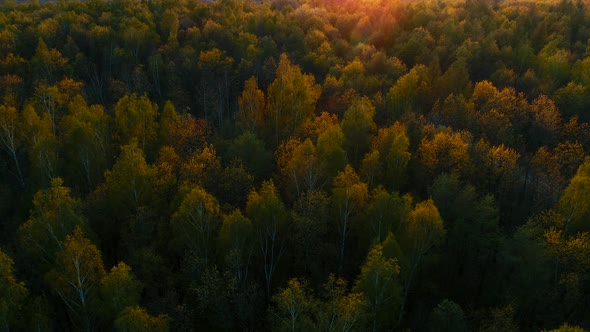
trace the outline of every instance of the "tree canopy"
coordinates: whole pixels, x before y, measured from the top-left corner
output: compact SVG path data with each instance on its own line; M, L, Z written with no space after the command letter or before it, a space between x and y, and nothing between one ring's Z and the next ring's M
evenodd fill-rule
M590 112L590 12L587 0L416 0L338 0L44 1L0 0L0 330L13 331L398 331L590 331Z

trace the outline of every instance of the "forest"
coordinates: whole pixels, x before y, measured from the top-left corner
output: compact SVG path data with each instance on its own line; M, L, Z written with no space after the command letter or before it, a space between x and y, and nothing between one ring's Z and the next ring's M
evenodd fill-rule
M581 332L590 329L590 122L590 9L585 1L481 0L142 0L62 0L50 2L3 0L0 5L0 331L541 331Z

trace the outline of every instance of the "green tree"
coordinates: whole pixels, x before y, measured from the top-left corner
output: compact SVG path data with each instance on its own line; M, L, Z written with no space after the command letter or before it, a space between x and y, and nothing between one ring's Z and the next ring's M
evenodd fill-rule
M497 294L487 291L483 285L489 285L499 278L500 265L496 263L500 256L499 251L503 243L503 238L499 223L499 214L492 194L479 197L474 187L462 184L456 175L441 174L435 181L430 191L433 199L444 221L448 232L441 260L446 267L447 276L444 282L450 291L451 296L465 303L479 303L494 300Z
M179 23L178 15L173 9L169 8L164 11L160 24L162 32L163 39L166 39L169 44L171 41L176 39L177 31L178 33Z
M198 67L201 73L200 82L200 91L205 118L209 120L209 113L213 111L211 122L216 123L219 128L222 128L225 120L225 114L229 106L230 90L232 83L232 76L231 76L234 59L218 48L214 48L210 50L203 51L199 54Z
M330 198L324 191L304 191L295 202L292 212L293 219L291 236L289 236L292 259L292 266L303 275L309 275L312 282L323 279L328 271L333 267L327 263L333 260L328 256L333 248L331 243L327 243L325 240L329 235L329 212Z
M278 263L283 255L285 250L285 246L286 228L289 216L273 182L272 180L263 182L258 192L254 190L249 194L246 209L246 214L252 221L253 226L262 258L262 263L267 297L270 301L272 281L276 271Z
M223 222L219 234L219 244L223 258L228 270L232 272L238 283L244 282L248 277L250 263L255 247L254 229L251 220L246 217L239 210L235 210L229 214L223 216Z
M149 204L155 183L156 167L146 163L142 149L138 147L135 141L132 141L130 145L126 145L121 148L121 152L112 169L105 172L105 187L109 194L108 200L116 207L120 208L128 213L134 213L138 207Z
M407 216L411 212L412 199L409 193L401 197L397 192L390 194L381 187L377 187L372 191L369 203L366 210L366 216L371 227L371 238L375 239L378 243L382 243L386 238L389 232L393 231L397 233Z
M245 207L248 194L254 185L254 176L249 173L241 163L237 162L233 162L224 168L219 179L217 187L215 192L215 196L223 199L220 203L224 210L231 209L231 207Z
M105 256L115 261L120 259L121 248L128 249L122 251L129 253L133 251L137 255L146 250L144 245L152 242L157 219L153 216L162 211L167 211L167 200L155 200L159 195L163 196L171 178L165 172L159 173L158 167L146 163L142 150L133 141L131 145L123 146L120 155L111 170L105 171L105 183L98 187L93 195L93 199L88 201L93 212L90 214L94 228L102 240L108 243L116 244L117 247L104 247ZM136 258L140 261L134 261L131 256L124 256L126 260L135 267L137 272L142 273L136 264L144 264L148 267L147 260Z
M175 237L177 238L177 243L181 248L191 251L206 264L213 255L212 251L213 249L214 240L221 225L221 216L219 204L216 199L202 188L196 187L191 190L184 198L178 209L174 215L171 222Z
M463 311L459 305L451 300L445 299L438 304L433 310L430 316L430 331L442 332L453 331L462 332L467 331L467 326L464 317Z
M340 125L333 125L320 134L317 141L315 155L324 178L325 178L324 183L329 184L336 175L345 168L348 160L344 148L344 134Z
M400 119L406 112L416 112L421 113L427 110L423 107L428 100L430 87L429 80L428 68L423 65L417 65L406 74L398 79L398 80L387 93L387 100L388 108L392 114L392 118L396 120Z
M133 275L130 267L123 262L119 262L118 264L112 267L111 271L102 278L100 285L100 294L105 306L103 309L107 318L112 321L127 307L138 306L142 288L140 283Z
M376 180L384 185L386 189L392 191L401 189L405 183L406 179L406 169L411 157L409 150L410 141L407 135L405 126L396 121L393 126L379 129L377 136L373 140L372 145L373 153L378 152L379 160L378 158L379 171L375 170L372 174L377 176ZM367 168L370 164L370 154L366 163ZM372 159L378 156L373 154Z
M158 114L158 109L157 105L151 103L147 96L138 97L134 94L132 95L126 95L119 100L115 106L115 128L121 145L129 144L135 139L142 150L149 148L154 144L157 137L157 133L158 123L155 121Z
M373 188L375 183L379 183L382 176L382 169L381 156L379 150L372 150L365 155L361 163L359 172L365 181L366 179L369 188Z
M21 245L24 250L30 254L32 258L41 262L41 266L48 266L53 264L58 254L63 250L65 238L69 235L78 227L86 229L87 225L87 221L81 212L81 202L71 196L69 188L63 186L63 182L59 177L53 180L50 188L36 193L33 199L33 205L28 220L20 227L18 232Z
M446 233L442 219L437 208L432 199L418 203L410 213L406 222L406 237L405 250L409 263L409 270L406 275L404 283L404 293L402 305L399 314L399 323L403 315L404 307L414 278L421 261L425 254L430 251L432 247L439 245L443 242Z
M145 54L145 49L148 44L155 34L152 30L153 20L149 25L141 21L138 17L130 16L123 19L119 27L122 39L129 55L133 56L135 64L140 63L140 57ZM151 13L148 19L152 20Z
M445 98L451 94L461 94L470 88L469 71L467 61L463 58L459 58L451 64L444 74L440 76L436 82L435 90L439 98Z
M231 158L235 158L241 160L248 171L258 179L262 179L269 174L272 164L272 153L266 149L263 141L258 138L253 132L245 132L234 140L228 150L228 156Z
M54 321L51 320L50 310L47 299L43 296L40 296L33 299L29 302L29 309L28 309L31 314L29 317L28 325L30 330L43 331L53 330L53 325Z
M358 165L360 163L360 159L366 152L369 147L371 136L376 129L376 125L373 119L375 115L375 108L369 98L363 97L364 98L355 99L345 113L341 124L345 139L344 145L348 154L350 160L354 165Z
M514 311L513 306L509 305L504 307L499 307L490 309L489 315L482 320L481 325L479 331L482 332L503 331L510 332L518 332L519 328L517 324L514 320Z
M368 319L370 323L370 330L375 331L386 329L392 329L395 325L395 313L399 310L402 303L402 289L399 277L400 269L397 260L384 257L383 252L383 248L380 244L376 244L370 251L353 288L354 293L364 293Z

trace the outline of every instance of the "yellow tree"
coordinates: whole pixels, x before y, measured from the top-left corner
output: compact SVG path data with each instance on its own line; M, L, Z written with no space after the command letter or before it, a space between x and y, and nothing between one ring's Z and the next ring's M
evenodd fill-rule
M404 283L404 293L402 305L399 315L399 321L400 323L403 315L403 310L407 300L409 290L418 267L424 255L434 247L442 243L446 234L443 222L439 212L432 199L418 203L409 214L406 223L405 236L406 234L405 252L409 265L409 270L406 275L406 279Z
M400 272L400 268L396 259L384 257L382 245L376 244L370 251L353 288L353 292L365 294L365 304L367 308L370 324L370 329L374 332L381 330L393 328L395 323L395 314L401 305L402 299L402 293L401 284L399 278Z
M198 119L187 113L183 114L178 114L172 102L167 101L164 106L159 120L160 128L159 134L161 143L173 147L177 154L181 156L183 160L188 158L191 153L198 149L202 148L206 143L208 133L208 123L203 119Z
M531 106L534 117L534 121L531 130L532 130L531 137L542 144L551 145L559 141L562 124L562 116L554 101L545 95L541 95L532 102Z
M252 77L246 81L241 95L238 100L239 108L237 115L237 125L244 131L250 131L257 134L257 131L263 123L263 119L265 104L265 96L263 91L258 88L258 85L255 77Z
M558 297L561 303L561 312L564 318L570 315L580 317L585 316L587 309L582 306L585 301L585 295L588 291L588 285L590 269L590 232L587 231L567 234L564 230L557 227L553 227L545 231L544 235L547 246L554 259L554 281L555 285L563 295ZM566 223L558 226L567 227Z
M471 165L471 159L469 153L469 149L471 137L469 133L463 132L452 133L443 131L439 131L432 136L423 138L418 148L418 157L420 164L424 169L425 174L433 178L438 174L442 172L452 172L460 175L464 175Z
M194 152L182 166L181 171L181 179L188 183L198 185L210 192L219 185L219 178L222 171L221 159L217 154L215 147L211 144L210 145L206 145L201 149Z
M0 141L13 160L14 161L17 173L17 177L22 187L24 187L24 181L22 172L17 155L17 150L20 144L20 140L18 135L20 124L22 120L15 107L0 105Z
M313 330L315 327L311 316L315 313L315 300L310 293L307 284L298 280L296 277L288 281L288 286L281 290L273 296L274 307L272 311L273 315L276 320L274 329L281 331L306 331Z
M130 145L123 146L119 157L111 170L105 172L105 185L109 195L109 200L116 205L128 210L133 213L140 206L148 204L155 184L156 167L146 163L142 149L138 148L136 142L132 141Z
M38 78L46 80L53 83L63 70L68 61L57 49L49 49L44 40L40 37L33 57L31 60L32 65Z
M138 305L139 303L142 288L140 283L133 275L129 266L123 262L119 262L117 265L113 266L109 273L102 278L100 285L100 294L104 304L103 311L106 318L111 321L115 319L125 308Z
M28 153L36 175L47 181L51 181L57 174L58 151L58 143L56 135L53 131L51 117L49 113L45 113L40 117L31 105L25 105L22 116L24 124L23 128L24 136L27 140Z
M532 177L532 182L533 200L535 207L538 211L553 207L558 201L561 193L565 186L565 180L560 171L560 162L557 155L548 150L546 146L539 148L530 161Z
M373 139L372 146L372 151L366 155L363 161L361 169L364 176L368 179L375 180L379 183L383 183L387 190L399 190L405 182L406 174L406 169L410 159L411 155L409 151L409 139L407 135L405 126L397 122L390 127L383 128L379 129L377 136Z
M519 174L518 159L520 158L520 154L513 149L507 147L503 145L491 147L488 153L492 170L494 177L493 189L494 188L503 195L510 194L516 188L514 188L518 179Z
M128 144L134 139L136 139L141 149L145 149L156 141L158 124L155 120L158 114L158 107L149 100L147 96L138 97L134 94L132 95L127 95L120 99L115 106L115 128L121 144Z
M308 119L304 124L303 129L303 136L312 140L312 142L317 142L319 136L333 126L339 123L337 115L326 112L322 112L320 115L313 118Z
M47 275L47 279L64 303L66 307L71 314L73 326L77 329L87 331L93 330L96 308L99 302L98 291L105 272L100 251L89 239L85 237L81 229L77 227L74 232L66 237L62 250L57 257L56 265L52 271Z
M91 189L100 178L101 174L107 165L107 161L110 144L110 138L109 125L110 119L102 107L98 105L88 106L82 96L77 95L68 106L68 115L63 118L62 127L66 149L65 153L69 162L66 165L69 174L78 174L82 178L78 182L86 183L87 188Z
M380 152L377 150L372 150L365 155L361 163L359 171L363 179L367 181L369 188L374 188L373 183L379 183L382 176L382 165Z
M562 196L559 203L559 207L562 213L565 218L565 222L563 226L563 236L582 230L586 231L590 231L590 225L588 225L588 215L590 212L590 200L588 199L590 196L590 157L587 157L583 164L579 168L575 176L571 179Z
M65 78L53 85L42 82L35 87L35 96L37 100L37 108L45 110L51 117L53 133L57 135L58 126L64 112L65 107L72 101L74 97L80 94L82 89L82 83L69 78Z
M296 188L296 195L299 196L304 191L312 191L319 187L320 175L318 162L316 156L316 149L311 140L307 138L303 143L299 144L293 152L286 171L288 172Z
M361 320L365 309L365 294L353 292L347 294L348 287L347 282L343 279L336 279L332 273L328 278L328 280L324 286L325 295L327 299L320 308L320 328L324 331L340 331L347 332L354 331Z
M342 275L345 256L346 241L349 235L352 220L356 215L362 211L366 204L368 199L368 188L367 184L362 182L359 176L351 166L347 165L343 171L339 172L334 179L332 191L332 197L338 218L337 229L340 237L338 265L338 272Z
M23 312L23 303L28 294L27 288L23 282L18 282L14 274L13 266L14 262L9 256L0 250L0 328L5 331L9 331L17 325L19 318L19 313Z
M269 138L274 138L277 146L282 141L298 133L307 119L313 117L316 103L321 93L321 87L315 83L315 79L313 75L303 74L299 66L291 64L286 54L282 54L276 72L276 78L268 88L267 95L267 103L265 113L265 118L267 129L269 133Z
M168 317L165 315L160 315L156 317L152 316L139 306L133 306L125 309L115 322L115 331L120 332L141 332L145 331L160 332L169 332Z

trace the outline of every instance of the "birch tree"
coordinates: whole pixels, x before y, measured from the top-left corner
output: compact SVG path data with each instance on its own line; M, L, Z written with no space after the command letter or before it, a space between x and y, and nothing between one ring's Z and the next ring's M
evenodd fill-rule
M0 141L9 155L14 160L16 171L16 175L21 186L24 187L24 180L23 175L17 154L17 151L20 145L21 141L18 135L20 128L19 124L22 120L16 108L8 106L0 105Z
M67 309L71 314L72 322L75 329L86 331L93 331L95 328L95 318L96 306L99 300L98 293L100 287L100 283L105 274L102 258L99 249L87 238L84 235L81 228L77 227L74 232L66 237L63 246L63 250L58 254L55 268L48 274L47 278L53 288L65 305Z
M344 265L346 241L349 236L351 223L353 219L365 206L368 199L368 188L367 184L362 182L358 175L350 165L348 165L335 177L332 190L333 203L336 210L338 223L337 223L340 239L338 261L338 273L342 274Z
M285 251L285 234L288 217L288 214L280 198L273 182L272 180L264 182L258 191L252 191L248 197L246 208L246 213L252 221L253 226L262 258L263 271L267 295L267 299L270 300L272 281L276 271L279 262Z

